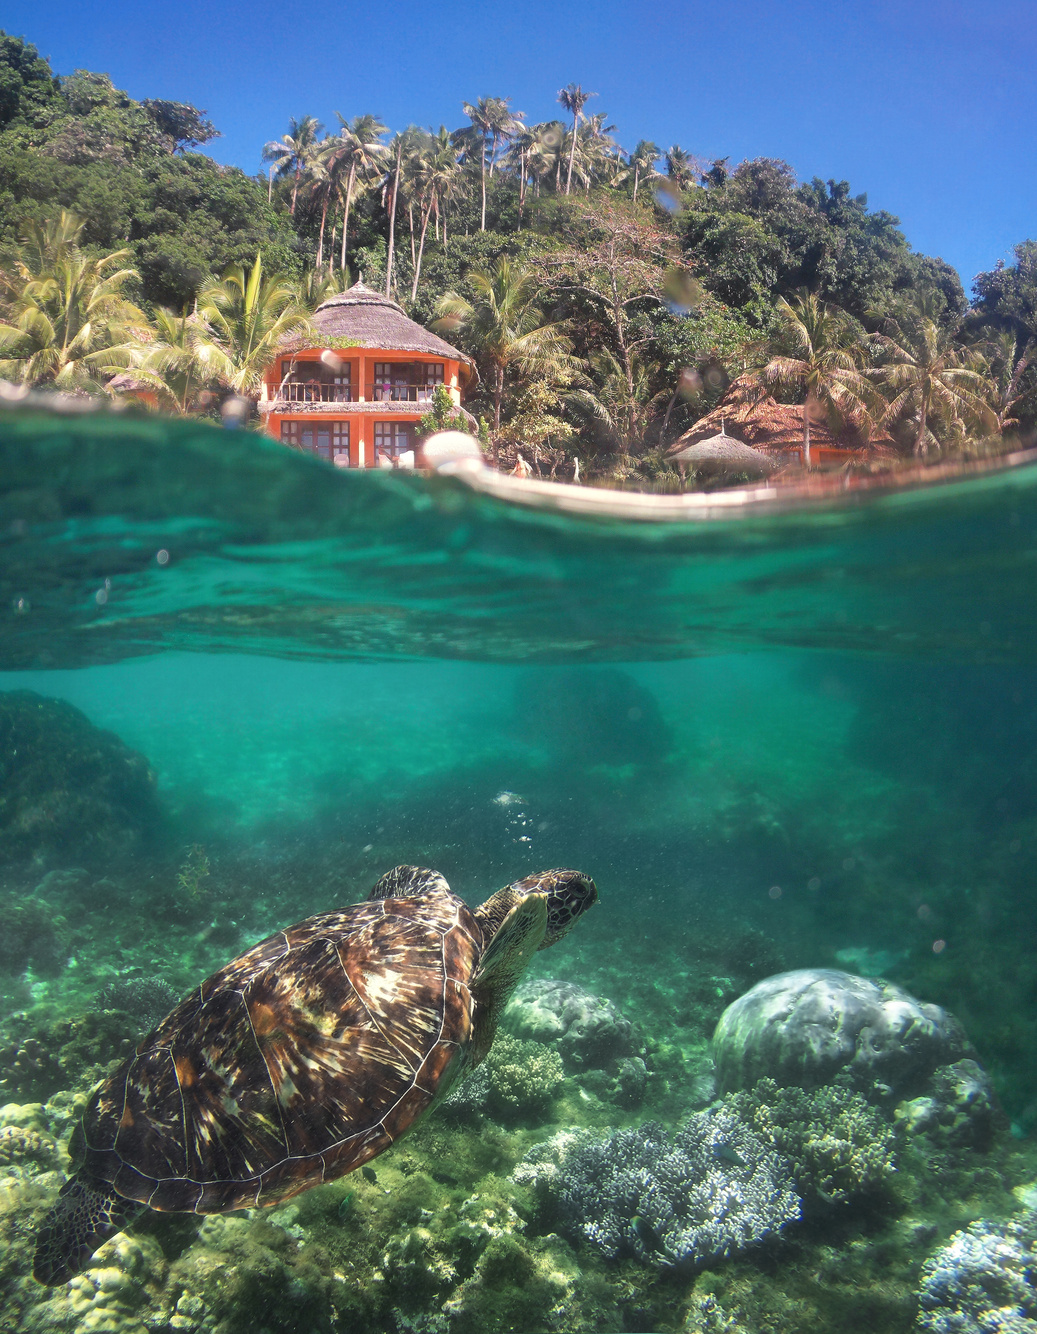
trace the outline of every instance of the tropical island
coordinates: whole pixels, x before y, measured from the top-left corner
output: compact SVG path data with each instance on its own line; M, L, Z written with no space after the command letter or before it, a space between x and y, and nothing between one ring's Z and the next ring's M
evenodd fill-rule
M859 475L997 454L1016 448L1037 426L1037 241L1015 246L1015 262L975 276L970 297L950 264L914 251L893 217L841 180L800 182L785 161L704 161L678 145L622 148L594 93L573 82L558 92L559 119L530 125L506 96L460 102L463 125L392 130L368 111L326 127L305 113L260 147L267 171L252 176L198 151L219 134L204 112L187 103L127 97L105 74L81 70L58 76L27 40L0 33L0 378L20 387L132 398L160 411L215 416L234 399L251 425L348 467L409 462L423 435L456 421L480 437L488 462L504 471L666 492L766 477L782 482L819 469ZM303 402L392 403L395 424L376 421L361 445L318 446L296 406ZM418 361L386 361L395 344L352 335L344 310L377 305L384 325L421 329ZM326 356L304 376L285 351ZM382 349L356 360L349 379L348 348ZM317 312L335 312L336 342Z

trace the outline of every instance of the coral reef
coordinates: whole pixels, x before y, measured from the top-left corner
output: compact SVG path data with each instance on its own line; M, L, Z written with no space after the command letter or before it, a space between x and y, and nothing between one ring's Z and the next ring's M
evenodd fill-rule
M882 1113L867 1102L861 1094L836 1087L808 1090L778 1087L772 1079L759 1080L752 1090L729 1095L724 1102L769 1146L789 1161L795 1185L806 1203L815 1207L848 1203L859 1196L878 1192L889 1183L896 1169L894 1135Z
M800 1217L802 1204L792 1185L788 1164L727 1107L694 1114L671 1140L657 1123L648 1123L601 1140L584 1135L534 1149L525 1161L535 1168L555 1154L554 1170L535 1172L532 1178L554 1207L563 1226L573 1234L590 1241L609 1259L629 1253L658 1268L704 1264L739 1252L773 1234Z
M921 1334L1037 1334L1037 1289L1034 1282L1036 1258L1037 1214L1032 1213L1017 1221L1002 1225L980 1220L954 1235L922 1265L918 1295L920 1311L917 1328Z
M176 990L166 982L156 977L120 978L107 984L97 995L97 1004L104 1010L121 1011L133 1015L142 1035L148 1033L173 1009L181 998Z
M80 710L66 702L21 690L0 693L0 862L31 860L41 863L72 853L81 864L105 864L139 851L157 834L161 821L155 777L145 758L124 745L114 734L95 727Z
M446 1100L444 1107L459 1112L482 1111L499 1120L541 1120L547 1115L564 1082L564 1069L558 1053L541 1043L518 1038L499 1032L489 1053L483 1062Z
M723 1011L713 1039L719 1089L724 1092L750 1087L762 1078L772 1078L777 1084L812 1088L835 1082L876 1099L904 1098L923 1092L930 1076L938 1067L975 1055L959 1022L941 1007L920 1002L900 988L880 979L874 981L831 969L802 969L765 979Z
M0 1042L0 1097L30 1101L45 1101L55 1092L88 1085L101 1076L110 1061L127 1055L141 1035L137 1017L124 1011L100 1010L62 1019L30 1025L24 1016L9 1026L16 1031Z
M14 1125L5 1125L0 1130L0 1167L26 1160L33 1160L49 1167L57 1166L59 1156L57 1146L53 1140L33 1130Z

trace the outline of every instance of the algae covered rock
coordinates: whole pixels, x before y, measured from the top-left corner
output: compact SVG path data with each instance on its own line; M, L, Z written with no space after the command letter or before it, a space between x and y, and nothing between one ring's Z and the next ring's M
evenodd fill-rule
M566 1064L578 1068L603 1068L609 1061L640 1055L640 1047L632 1023L608 1000L569 982L542 978L525 981L508 1004L503 1021L506 1028L519 1037L556 1045Z
M0 933L0 973L21 975L28 967L41 977L56 976L69 959L72 936L67 920L37 898L12 896L3 902L3 929Z
M0 693L0 863L31 860L41 863L73 854L77 862L107 864L138 852L158 833L160 820L155 776L145 758L125 745L112 733L95 727L80 710L66 702L21 690Z
M719 1089L725 1092L748 1088L764 1077L780 1085L810 1089L834 1082L881 1101L922 1091L935 1069L973 1055L963 1027L952 1015L937 1005L923 1003L889 982L828 969L804 969L780 974L763 980L723 1011L713 1041Z
M902 1129L911 1134L925 1134L934 1141L948 1148L985 1148L989 1146L999 1125L1004 1121L989 1076L975 1060L965 1059L935 1070L924 1095L904 1101L897 1106L895 1116Z

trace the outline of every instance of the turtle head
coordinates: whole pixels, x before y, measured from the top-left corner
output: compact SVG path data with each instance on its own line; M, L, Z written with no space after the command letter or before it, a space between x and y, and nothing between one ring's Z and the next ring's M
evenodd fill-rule
M540 950L556 943L565 936L579 917L597 902L597 888L591 878L573 869L561 868L539 873L516 883L512 888L519 892L539 892L547 897L547 924Z

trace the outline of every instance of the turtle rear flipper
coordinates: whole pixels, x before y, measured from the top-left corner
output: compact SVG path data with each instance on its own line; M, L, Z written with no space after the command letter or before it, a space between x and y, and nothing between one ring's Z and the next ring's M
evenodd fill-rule
M44 1221L38 1235L33 1268L34 1277L42 1284L54 1286L65 1282L83 1269L92 1255L103 1243L123 1230L144 1210L144 1206L118 1195L108 1184L85 1175L77 1175L66 1182L53 1209Z

